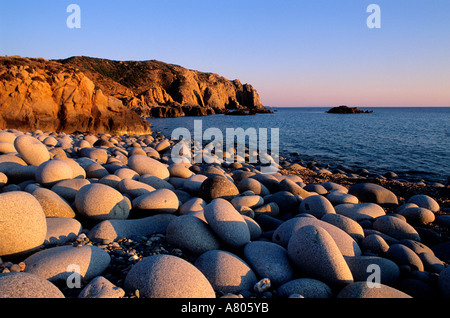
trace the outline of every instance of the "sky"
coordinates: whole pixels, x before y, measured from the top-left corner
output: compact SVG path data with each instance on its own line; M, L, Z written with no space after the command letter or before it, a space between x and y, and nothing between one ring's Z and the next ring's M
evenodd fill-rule
M394 106L450 106L450 0L188 0L68 0L12 1L0 0L0 55L14 55L55 59L79 55L118 60L156 60L179 65L191 69L219 74L231 80L237 79L256 88L264 106L332 106L345 105L361 107ZM69 4L77 4L80 9L80 28L69 28L66 23L73 11L66 12ZM372 20L374 11L366 12L369 4L377 4L380 10L376 20ZM367 19L380 22L380 28L368 28Z

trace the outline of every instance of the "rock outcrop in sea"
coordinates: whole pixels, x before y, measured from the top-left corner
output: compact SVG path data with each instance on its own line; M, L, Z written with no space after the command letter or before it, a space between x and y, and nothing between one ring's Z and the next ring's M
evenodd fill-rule
M373 110L366 110L366 111L358 109L357 107L347 107L349 106L341 105L343 106L334 107L327 111L327 113L346 114L366 113L373 113Z

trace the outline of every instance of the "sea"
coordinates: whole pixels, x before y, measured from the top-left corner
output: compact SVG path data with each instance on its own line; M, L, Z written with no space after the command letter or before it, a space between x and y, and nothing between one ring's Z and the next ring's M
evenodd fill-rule
M351 114L333 114L325 112L331 107L273 107L274 114L260 114L243 116L219 114L199 117L149 118L152 130L170 137L175 128L187 128L193 136L195 127L201 125L202 131L211 128L217 128L226 136L227 128L242 129L254 128L258 131L265 128L268 133L267 138L270 142L272 128L278 129L279 151L280 156L304 164L313 163L331 170L346 167L354 170L365 169L370 173L382 175L388 172L394 172L401 178L410 181L422 181L445 184L450 176L450 107L380 107L368 108L358 107L362 110L373 110L373 113Z

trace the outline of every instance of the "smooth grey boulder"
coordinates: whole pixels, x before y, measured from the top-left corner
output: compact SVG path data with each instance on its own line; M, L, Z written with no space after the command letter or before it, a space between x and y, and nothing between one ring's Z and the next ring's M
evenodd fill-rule
M398 205L398 199L396 195L391 191L377 184L369 183L360 183L350 187L348 193L353 195L357 197L360 202L367 202L374 203L382 205L386 204L391 205Z
M27 192L19 191L0 193L0 256L16 254L33 250L43 244L46 236L47 230L46 220L44 212L40 204L36 198Z
M85 245L81 247L75 247L71 245L64 245L50 248L37 252L25 259L24 262L26 265L25 272L37 275L49 280L51 282L66 281L73 278L75 281L74 272L78 274L80 279L88 281L93 278L101 274L107 268L110 263L111 259L108 253L102 249L95 246Z
M106 240L113 241L124 237L139 236L146 236L155 233L165 234L166 232L168 224L177 216L170 214L158 214L156 215L150 216L138 219L114 220L104 220L93 227L88 234L89 239L94 240Z
M294 232L303 226L312 225L324 228L332 237L342 254L346 256L357 256L361 255L361 250L355 240L351 236L341 229L331 224L312 217L295 217L284 222L275 230L272 236L272 241L284 247L287 247L289 241Z
M127 201L120 192L109 186L98 183L84 185L77 193L75 197L75 205L78 213L84 217L93 220L101 221L107 219L126 219L128 216L130 211L130 207Z
M221 292L225 294L230 293L238 293L242 291L251 290L257 282L257 278L255 274L245 261L236 255L227 251L221 250L212 250L204 253L197 258L194 264L206 277L216 292Z
M185 250L195 255L199 255L210 250L219 249L221 245L219 240L206 222L192 215L182 215L175 218L168 224L166 232L166 238L167 242L183 250Z
M301 201L299 208L299 213L307 213L312 215L320 219L326 214L332 213L336 213L334 208L330 201L326 198L320 195L314 195L306 198Z
M11 272L7 273L0 273L0 298L13 298L17 299L34 298L65 298L62 292L52 283L46 279L33 274L22 272Z
M278 293L280 297L288 297L292 295L299 295L305 298L331 298L333 294L331 288L326 284L322 281L310 278L298 278L293 280L292 280L285 283L277 289L277 293Z
M302 272L311 277L316 278L328 284L335 286L342 286L353 282L353 276L344 258L332 237L326 230L319 226L315 225L306 225L295 231L289 241L287 249L289 257L297 268Z
M208 224L223 243L233 248L241 248L250 241L250 232L247 224L243 217L234 207L230 202L221 198L217 198L205 206L204 211L204 216Z
M215 294L212 285L201 271L193 265L181 258L170 255L165 255L160 254L146 257L134 265L126 276L124 283L124 290L131 291L139 290L140 297L145 298L215 298Z
M373 224L373 229L381 232L387 234L387 235L399 240L404 239L410 239L420 241L420 237L418 233L411 225L399 218L391 215L387 215L376 218Z
M121 288L116 286L104 277L102 276L98 276L90 281L83 289L78 296L78 298L108 298L106 299L115 298L121 298L125 295L125 291Z
M404 245L402 244L393 244L386 253L386 257L390 259L400 266L405 266L403 265L409 266L412 270L416 270L423 271L424 267L422 262L418 255L413 251Z
M14 141L14 146L17 151L22 159L30 165L38 166L46 161L50 160L50 154L46 146L40 141L33 136L25 135L21 135L16 137Z
M337 298L412 298L411 296L395 288L386 285L380 284L379 288L372 288L368 286L366 282L355 282L344 287L337 295Z
M354 281L363 281L373 283L379 283L387 285L392 285L397 282L400 277L400 270L398 265L394 262L389 259L383 257L373 256L360 256L356 257L344 257L353 275Z
M245 260L260 278L269 278L272 286L279 286L294 278L294 269L288 256L286 249L275 243L266 241L254 241L247 244L244 249Z
M421 194L416 194L418 195L414 195L408 199L407 203L413 203L419 206L420 207L428 209L435 213L439 211L440 207L436 200L431 197L427 195Z
M357 204L353 203L343 203L335 206L335 212L342 215L346 216L358 222L365 220L371 221L380 216L386 215L385 211L380 205L373 203L361 203Z

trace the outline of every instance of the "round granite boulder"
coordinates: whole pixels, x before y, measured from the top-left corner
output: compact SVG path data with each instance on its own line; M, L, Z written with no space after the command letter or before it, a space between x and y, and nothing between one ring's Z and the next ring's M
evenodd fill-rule
M13 298L17 299L34 298L65 298L62 292L52 283L46 279L39 276L28 273L20 272L10 272L8 273L0 273L0 298Z
M32 136L28 135L21 135L16 137L14 141L14 146L22 159L30 165L38 166L46 161L50 160L50 154L46 146L40 141Z
M240 258L234 254L223 250L212 250L204 253L197 258L194 265L204 274L211 284L216 292L229 293L238 293L242 291L251 290L257 282L257 277L251 268Z
M437 212L441 209L440 208L439 204L434 199L427 195L420 194L416 194L409 198L407 202L416 204L420 207L428 209L432 211L433 212Z
M24 260L26 265L25 272L37 275L49 280L51 282L66 281L75 273L80 275L78 279L83 279L87 281L101 274L108 266L111 260L110 255L102 249L95 246L85 245L81 247L77 247L70 245L64 245L46 249L35 253Z
M46 221L44 212L38 200L29 193L20 191L13 191L0 194L0 256L14 254L28 251L36 248L44 243L47 231Z
M124 290L131 291L139 290L140 297L147 298L215 298L215 294L212 286L202 272L190 263L181 258L170 255L152 255L143 259L132 267L125 279L124 284Z
M215 199L219 198L227 200L230 200L239 195L239 191L234 182L223 176L217 175L209 177L203 181L199 189L198 195L207 202L210 202Z
M338 247L330 234L324 228L314 225L306 225L295 231L289 241L287 249L290 258L294 264L300 271L313 278L316 278L328 284L341 286L353 282L353 276L347 264Z
M250 241L250 232L247 224L243 217L234 207L231 203L223 199L219 198L214 200L205 206L204 211L204 216L208 224L219 238L223 242L227 245L234 248L238 248L242 247Z
M374 203L382 205L398 205L398 199L396 195L391 191L379 185L371 183L359 183L361 184L356 184L350 187L348 193L357 197L360 202L365 202Z
M130 207L127 201L120 192L109 186L98 183L84 185L77 193L75 197L75 202L76 208L79 214L89 219L94 220L119 219L126 219L128 216L130 211Z
M137 154L129 157L128 160L128 166L135 171L140 175L149 174L157 177L161 179L166 180L170 177L169 171L166 165L165 165L159 161L149 157L142 155Z

